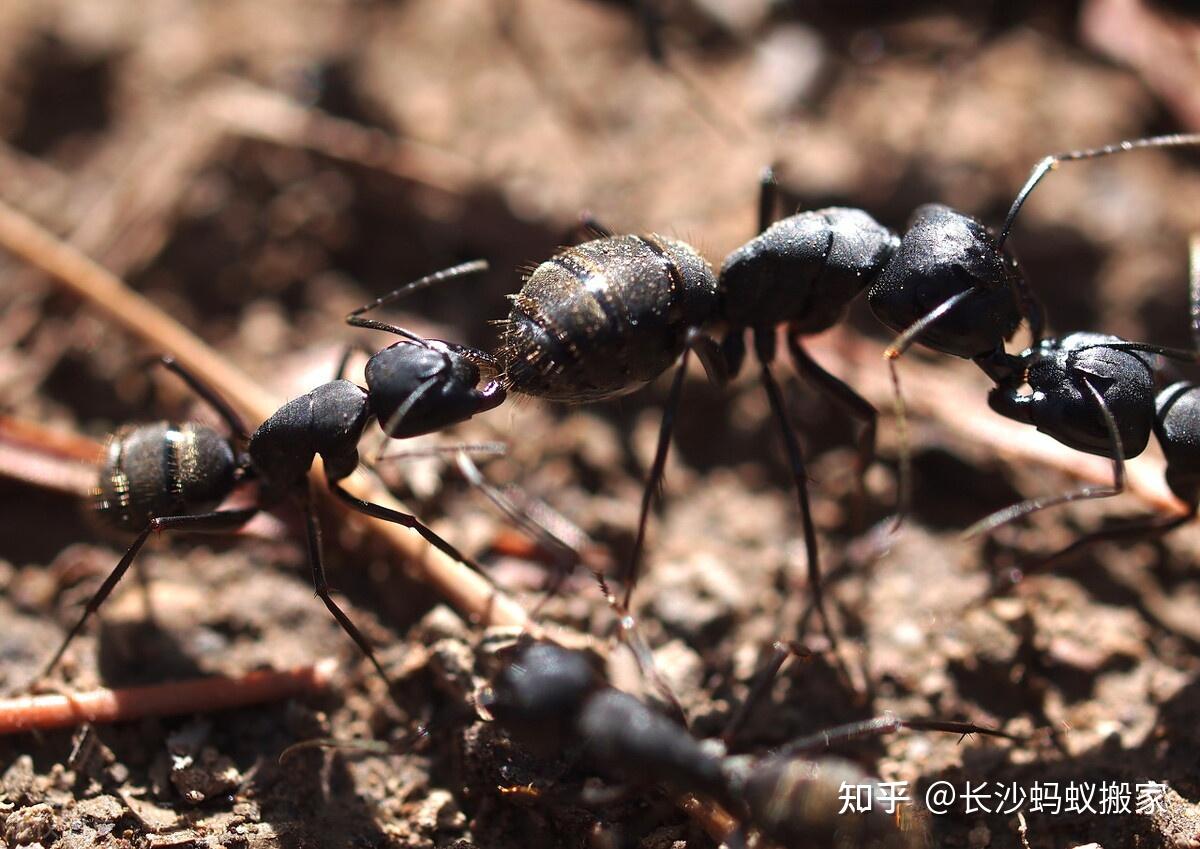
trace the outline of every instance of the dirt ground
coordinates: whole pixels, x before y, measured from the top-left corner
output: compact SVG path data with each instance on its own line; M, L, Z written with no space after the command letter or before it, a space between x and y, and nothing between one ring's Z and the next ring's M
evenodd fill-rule
M272 0L10 0L0 5L0 197L94 257L279 396L295 397L328 378L344 343L386 339L342 324L347 311L402 282L465 259L488 258L490 273L416 295L390 314L421 333L491 348L521 268L550 256L586 209L615 231L656 231L688 239L715 263L753 234L760 168L775 163L789 210L858 205L897 229L920 202L942 201L997 224L1035 161L1055 151L1192 128L1150 82L1163 76L1115 64L1093 32L1134 3L840 3L676 0L662 4L670 74L650 61L630 4L595 0L425 0L301 3ZM937 781L1008 786L1166 782L1161 810L1113 814L967 813L962 805L929 820L937 847L1200 847L1200 531L1188 526L1161 541L1103 545L1010 587L1013 571L1109 520L1146 512L1136 494L1052 511L979 542L959 538L968 524L1006 503L1079 485L1066 468L1003 460L1051 441L1018 429L1005 446L969 423L986 405L987 379L969 364L915 352L902 363L913 407L914 513L881 557L869 553L861 531L886 516L895 497L898 440L880 352L889 338L861 303L844 326L815 341L814 354L884 410L865 521L855 521L851 422L782 363L779 370L811 464L813 507L843 651L872 689L866 698L839 677L814 620L802 627L815 656L787 666L737 744L745 752L878 713L970 719L1023 737L1017 742L904 732L838 750L884 780L907 781L916 800ZM581 805L582 764L532 760L475 717L468 698L488 663L482 635L406 575L406 564L327 504L323 516L331 579L401 685L395 702L313 595L295 516L228 540L158 540L138 562L150 580L151 621L137 580L127 580L68 656L51 688L68 691L338 659L334 686L313 697L233 711L0 738L0 846L202 846L705 847L714 843L663 794L638 791L607 807ZM807 603L804 550L784 456L762 391L748 370L728 391L709 386L699 368L690 377L636 604L641 628L699 735L719 734L771 640L794 636ZM1030 200L1011 239L1058 332L1084 328L1187 347L1187 236L1200 228L1200 158L1155 150L1062 168ZM213 415L142 365L149 350L7 255L0 259L0 407L4 414L99 440L121 423ZM570 408L520 400L432 439L507 442L507 456L479 459L488 477L544 500L625 562L667 387L665 380L617 402ZM0 692L20 693L124 548L74 497L5 477L0 485ZM382 473L407 505L484 565L496 582L532 609L547 573L478 494L439 458L389 464ZM537 616L611 647L614 618L588 577L578 574ZM322 735L396 742L398 754L307 751L279 764L287 745ZM1154 445L1130 466L1152 477L1162 456ZM331 116L289 124L278 104ZM420 743L405 744L418 723L433 729ZM1183 34L1196 24L1157 16ZM1150 30L1116 27L1131 42Z

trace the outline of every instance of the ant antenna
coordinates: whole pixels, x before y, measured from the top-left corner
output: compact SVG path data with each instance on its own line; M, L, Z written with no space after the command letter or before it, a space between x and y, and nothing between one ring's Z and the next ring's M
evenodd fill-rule
M420 725L410 737L398 743L393 743L357 738L343 740L336 738L313 738L290 745L281 752L278 759L278 765L283 766L295 756L302 752L312 750L334 750L383 755L401 754L408 751L421 740L429 736L432 729L432 725Z
M1061 162L1082 160L1145 148L1174 147L1200 145L1200 133L1192 134L1173 134L1134 140L1129 140L1097 148L1071 151L1048 156L1039 161L1032 171L1026 183L1015 198L996 242L997 253L1001 250L1019 211L1028 197L1049 171L1054 170Z
M507 444L500 442L468 443L458 442L404 449L380 455L377 459L377 463L387 461L438 456L454 453L460 453L490 455L504 455L507 451Z
M489 267L488 261L480 259L464 263L438 271L403 285L348 314L346 321L351 325L395 333L427 347L426 341L419 336L389 325L359 317L364 314L417 291L447 280L487 271Z
M424 381L412 392L385 423L381 423L383 432L386 438L381 444L375 458L376 464L381 460L388 445L388 441L393 438L407 414L420 399L435 385L439 382L439 376L435 374Z
M886 712L880 716L831 728L791 741L773 752L771 756L790 756L809 751L827 748L834 743L848 742L857 739L884 735L903 729L957 733L963 738L975 734L980 734L1012 740L1024 740L1021 736L969 722L935 719L905 719Z

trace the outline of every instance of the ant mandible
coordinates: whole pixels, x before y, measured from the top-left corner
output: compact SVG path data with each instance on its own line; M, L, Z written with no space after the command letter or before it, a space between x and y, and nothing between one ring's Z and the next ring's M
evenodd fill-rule
M338 483L353 473L359 462L358 444L370 420L378 420L387 437L401 439L441 430L500 404L507 393L495 379L481 388L477 362L491 362L486 353L392 329L404 338L370 357L365 370L366 389L342 377L349 351L339 367L338 378L286 403L250 436L240 416L219 394L167 355L158 360L217 411L229 429L229 438L201 425L160 423L122 429L111 438L100 471L95 505L102 517L119 528L137 532L135 540L93 596L40 675L43 679L52 672L73 640L126 573L152 532L169 531L229 533L243 526L257 513L289 500L305 513L309 562L316 595L389 685L391 681L367 640L331 596L323 565L319 523L312 503L308 474L317 455L321 457L328 489L357 512L412 528L440 551L478 572L478 566L414 516L354 497ZM257 501L249 507L213 510L243 482L258 482ZM487 263L478 260L441 271L414 282L414 287L483 270ZM361 326L378 327L378 323L359 319Z

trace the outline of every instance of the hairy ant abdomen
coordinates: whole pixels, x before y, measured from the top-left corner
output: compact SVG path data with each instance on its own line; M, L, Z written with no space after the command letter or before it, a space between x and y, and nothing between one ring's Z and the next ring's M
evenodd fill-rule
M513 391L550 400L581 403L623 395L658 377L676 361L685 348L688 331L711 322L717 308L717 279L710 265L688 244L653 234L604 237L565 250L537 266L514 297L499 355L506 386Z
M744 758L730 759L736 765L731 768L731 785L754 815L754 823L765 835L784 846L855 847L859 849L916 849L927 846L928 833L924 823L914 817L910 808L898 804L894 813L887 813L879 800L869 807L846 813L843 800L844 788L875 787L878 781L853 763L837 758L829 758L813 761L783 756L774 756L752 761Z
M176 424L164 421L119 429L108 441L95 492L95 507L104 520L124 531L141 531L152 518L204 511L218 505L234 485L238 464L227 438L206 426L190 423Z

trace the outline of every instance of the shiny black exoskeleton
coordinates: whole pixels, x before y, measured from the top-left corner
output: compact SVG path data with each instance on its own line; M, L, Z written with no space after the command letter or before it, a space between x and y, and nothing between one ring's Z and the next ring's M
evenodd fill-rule
M1173 494L1191 508L1191 515L1195 514L1200 503L1200 384L1181 380L1160 391L1156 399L1154 431L1166 458L1167 466L1165 474L1166 481Z
M474 569L473 563L414 516L353 497L338 482L354 473L359 461L358 444L370 420L377 419L388 437L405 438L442 429L502 403L506 393L498 381L479 388L480 372L472 357L487 359L485 354L395 329L404 339L372 356L365 369L366 389L340 377L284 404L249 437L239 416L220 396L168 356L160 360L219 412L231 431L232 441L203 426L160 423L121 430L110 442L97 489L97 504L103 517L139 535L93 597L44 670L43 677L54 668L72 640L121 579L153 531L230 532L242 527L258 512L289 500L305 512L310 563L316 592L335 618L386 680L387 676L368 642L331 597L322 561L319 528L309 493L308 475L317 456L322 458L327 487L349 507L368 515L412 528L438 549ZM238 484L251 479L259 484L258 500L250 507L214 510ZM416 286L486 267L473 262L417 281ZM356 317L375 305L368 305L350 316L351 323L374 327L382 325ZM246 445L243 453L234 448L234 441Z
M910 849L927 845L925 825L909 811L889 815L881 806L868 811L842 813L839 791L843 783L870 785L876 781L854 765L837 759L805 760L799 752L827 745L829 741L885 732L901 727L929 728L964 733L988 730L960 723L911 722L885 717L832 730L795 743L765 757L726 756L718 742L698 740L684 728L629 695L608 685L586 654L543 642L520 644L477 701L513 740L535 754L552 755L567 749L580 752L588 767L640 787L662 785L674 794L694 793L723 805L747 826L786 847L874 847L878 849Z

